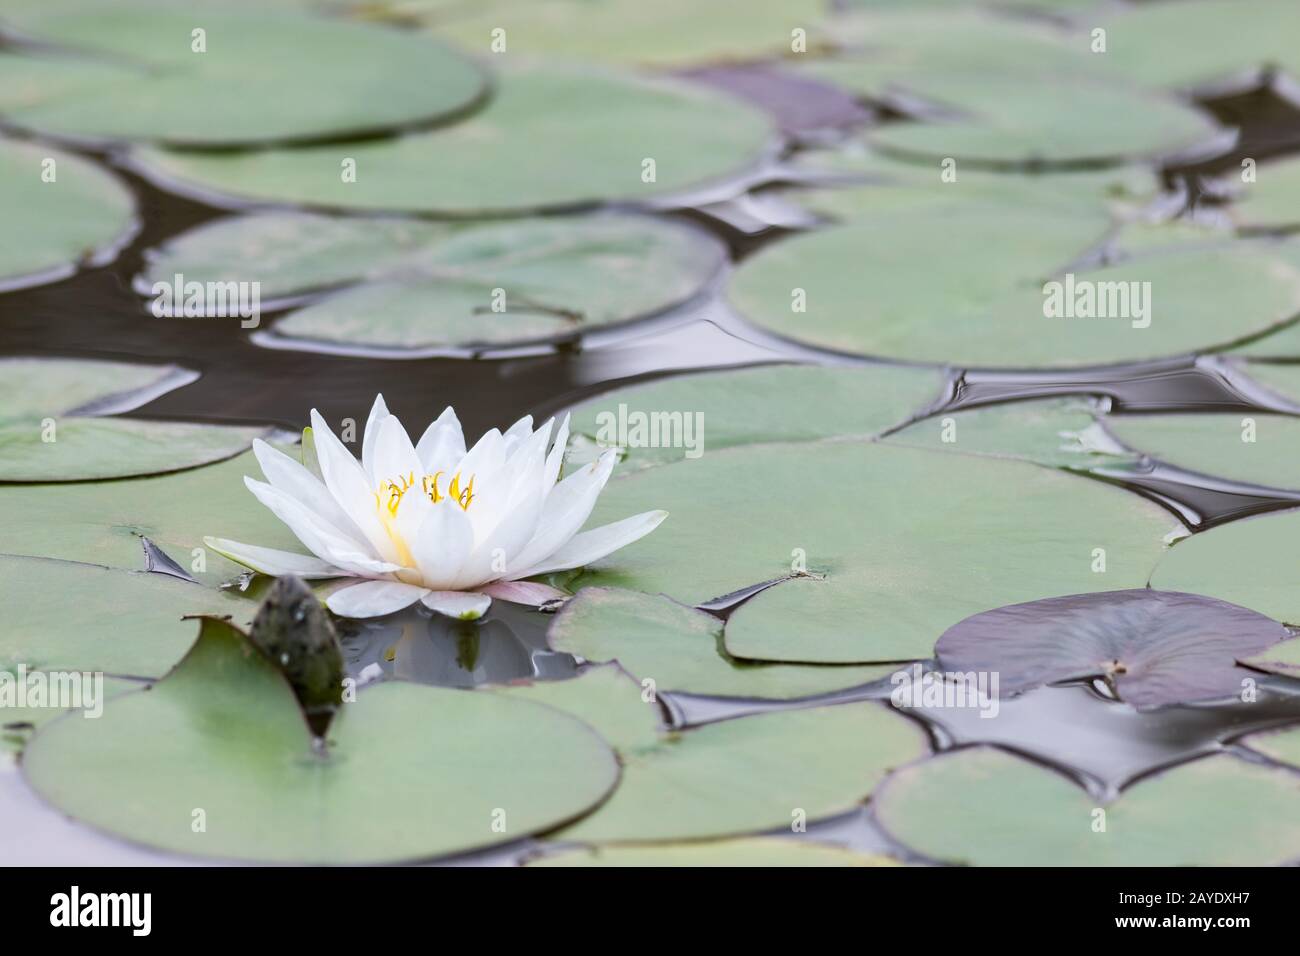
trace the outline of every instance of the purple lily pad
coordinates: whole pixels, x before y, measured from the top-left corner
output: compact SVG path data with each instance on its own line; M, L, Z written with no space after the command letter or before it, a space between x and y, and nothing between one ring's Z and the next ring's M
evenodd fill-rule
M1237 605L1193 594L1138 589L1066 596L1010 606L975 615L946 630L935 646L940 671L997 671L1001 693L1017 693L1048 683L1102 677L1121 699L1140 708L1239 696L1243 679L1252 673L1236 664L1292 636L1279 622Z

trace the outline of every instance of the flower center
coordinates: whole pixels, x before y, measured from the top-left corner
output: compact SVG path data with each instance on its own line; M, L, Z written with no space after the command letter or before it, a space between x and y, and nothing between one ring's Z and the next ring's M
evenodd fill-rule
M443 471L421 477L419 484L420 491L435 505L445 498L454 501L464 510L468 509L474 497L474 476L470 477L468 484L463 489L460 484L460 472L456 473L446 485L445 490L442 486ZM382 482L376 496L377 506L391 518L395 518L405 495L417 486L414 471L404 476Z

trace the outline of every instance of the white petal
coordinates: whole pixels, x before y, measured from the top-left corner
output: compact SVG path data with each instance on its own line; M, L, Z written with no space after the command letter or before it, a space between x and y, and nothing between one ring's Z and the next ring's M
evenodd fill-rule
M225 557L260 573L273 576L294 575L306 579L321 579L347 576L347 572L317 557L263 547L212 537L203 537L205 545Z
M399 582L370 580L342 589L331 594L326 602L329 609L339 616L353 618L366 618L382 616L404 609L428 594L428 589Z
M437 419L428 427L416 446L416 451L426 474L435 474L440 471L449 471L464 457L466 450L462 428L452 408L448 406Z
M521 441L533 434L533 419L531 415L526 415L511 425L503 435L503 443L507 456L513 452Z
M543 478L543 493L548 495L558 480L564 459L569 433L570 416L566 414L557 431L549 454L547 458L545 472Z
M362 447L362 467L373 484L381 480L381 476L376 476L373 466L373 446L378 434L379 426L390 414L382 395L378 393L368 417L363 434Z
M422 476L423 466L400 420L390 415L379 425L379 432L372 450L373 472L376 482L414 476L414 480L418 482Z
M374 488L358 462L332 431L314 408L311 412L312 426L325 485L343 510L354 522L376 553L388 562L398 561L397 551L378 517Z
M436 505L432 506L411 543L411 550L422 580L429 586L435 588L448 588L452 586L458 573L471 552L473 544L473 526L465 512L457 505L446 499Z
M536 535L515 558L521 568L542 562L571 539L588 519L599 495L609 478L617 458L617 451L611 449L558 484L547 497Z
M584 532L575 536L563 547L535 566L517 573L520 579L554 571L582 567L602 558L650 533L667 517L668 512L660 510L647 512Z
M422 598L423 603L433 611L459 620L476 620L488 611L492 599L486 595L473 592L451 591L431 591Z
M537 607L550 601L569 597L566 592L538 582L526 581L501 581L484 586L481 591L495 599Z
M454 467L455 471L459 472L466 481L472 476L478 476L480 481L485 481L502 467L505 461L505 453L503 435L496 429L492 429L483 435L479 440Z
M355 549L365 552L370 550L361 531L329 492L324 483L299 463L260 439L254 439L252 445L254 453L267 480L273 487L299 501L307 508L316 513L341 534L355 542Z
M245 484L256 497L290 528L303 544L319 558L357 575L381 574L401 569L397 565L377 560L373 555L356 551L357 545L295 499L267 484L245 477Z

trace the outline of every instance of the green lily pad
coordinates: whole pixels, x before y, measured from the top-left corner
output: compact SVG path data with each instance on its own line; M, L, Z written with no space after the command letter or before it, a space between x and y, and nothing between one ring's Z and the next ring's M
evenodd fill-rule
M102 263L135 232L134 204L131 195L116 177L83 158L45 146L0 139L0 208L5 209L5 227L0 236L0 288L12 288L62 279L85 262ZM4 74L0 69L0 88Z
M769 246L740 265L730 286L730 299L743 314L773 332L816 346L889 358L984 367L1087 366L1197 352L1228 345L1290 319L1300 308L1299 242L1256 243L1238 240L1221 247L1170 250L1096 269L1069 267L1105 228L1103 212L1095 223L1032 207L1010 210L1001 206L971 202L958 206L887 210L872 219L800 235ZM1079 317L1086 289L1103 317ZM803 290L806 313L791 309L795 290ZM1062 314L1046 315L1053 298L1057 294ZM1233 308L1224 308L1224 295L1232 296ZM1063 312L1068 300L1076 315Z
M766 117L745 104L712 91L675 82L572 67L542 66L505 71L500 90L482 111L455 126L383 141L232 154L142 150L134 157L145 172L170 183L219 197L352 209L425 211L464 215L566 208L605 201L647 202L710 184L754 167L766 153L774 133ZM355 181L343 182L341 163L355 160ZM644 160L653 160L654 181L646 182L651 170Z
M1295 584L1300 568L1300 553L1295 545L1300 531L1300 511L1286 511L1241 519L1209 529L1177 543L1156 565L1149 581L1154 589L1184 591L1212 596L1251 609L1288 624L1300 625L1300 591Z
M177 471L232 457L247 449L254 438L267 434L265 428L196 424L82 416L73 414L80 406L136 403L178 385L176 367L136 366L113 362L35 358L0 359L0 482L63 482L117 478Z
M1094 404L1080 399L1016 402L932 416L887 436L883 442L942 451L1020 459L1060 468L1083 469L1135 462L1139 457L1116 442L1096 419L1097 408Z
M1251 734L1238 742L1276 761L1300 767L1300 730L1292 728L1273 731L1268 731Z
M1241 663L1256 669L1295 678L1300 678L1300 640L1291 640L1275 646L1261 653L1241 659Z
M633 754L658 745L663 727L662 717L656 706L642 697L643 689L628 673L614 665L590 667L571 680L542 681L496 688L486 691L550 706L571 714L595 729L619 754Z
M1159 507L1119 488L1030 464L861 442L760 445L712 452L697 460L646 470L609 482L591 520L603 521L637 507L662 507L672 515L653 535L591 566L574 584L616 586L667 595L693 605L804 569L812 576L796 577L760 592L731 614L725 634L726 651L738 658L806 663L867 663L925 658L942 630L978 611L1064 593L1142 586L1175 520ZM1095 572L1100 548L1106 572Z
M312 290L295 282L343 284L343 288L291 313L273 325L279 336L399 349L515 342L573 336L594 325L617 323L663 311L696 295L726 264L723 244L688 226L639 216L596 216L583 219L537 219L422 234L419 240L400 234L385 220L352 220L350 226L298 212L227 220L216 228L201 228L192 242L183 237L148 270L146 284L176 272L199 281L265 274L252 258L278 236L308 227L308 220L325 220L329 259L306 268L297 259L289 262L290 276L271 280L282 294ZM356 246L364 252L361 261L334 259ZM223 250L231 254L225 263L214 260Z
M1151 86L1182 89L1229 79L1272 65L1293 71L1300 69L1300 58L1292 41L1300 30L1300 10L1286 0L1189 0L1175 4L1163 2L1126 5L1093 15L1080 26L1084 44L1094 28L1106 29L1107 52L1097 56L1099 66L1118 78L1130 79Z
M1300 808L1300 778L1284 770L1260 766L1226 755L1208 757L1141 780L1105 807L1063 775L993 748L974 747L945 754L895 773L872 798L877 818L889 833L910 848L937 860L983 866L1252 866L1285 864L1300 856L1300 832L1294 823Z
M365 690L336 716L323 747L315 747L293 692L282 674L231 625L205 619L198 641L174 671L148 691L112 700L99 720L61 719L46 726L27 747L22 764L26 779L43 798L77 820L151 847L209 857L283 863L369 863L422 859L499 844L562 824L596 805L617 782L619 770L613 754L587 725L554 709L502 696L387 682Z
M1274 228L1293 227L1300 223L1300 160L1293 158L1267 162L1255 168L1255 181L1241 187L1244 192L1230 208L1237 222L1244 226L1258 228Z
M387 275L409 258L445 239L456 228L447 224L402 218L334 216L289 210L272 210L224 217L198 226L145 253L146 268L136 281L137 290L148 295L155 282L174 283L177 272L190 282L259 281L263 303L357 283Z
M896 207L915 210L923 204L954 205L967 202L998 203L1005 207L1033 207L1053 210L1059 215L1079 216L1084 223L1104 228L1103 213L1112 221L1130 220L1158 191L1156 180L1148 167L1128 166L1101 170L997 172L957 165L954 169L955 179L945 179L946 171L940 163L928 165L906 162L866 149L859 142L834 150L810 151L796 156L793 162L798 169L814 176L848 180L830 188L788 189L783 197L814 213L841 221L864 220ZM1101 239L1099 234L1083 239ZM863 185L851 184L861 178Z
M808 64L807 72L872 99L926 101L952 114L932 122L884 123L867 136L878 149L920 158L956 158L959 163L1010 165L1049 163L1115 162L1170 153L1213 140L1219 130L1206 115L1159 93L1137 89L1108 75L1101 62L1105 57L1091 53L1088 38L1071 37L1032 21L993 17L976 11L934 13L883 11L837 22L834 35L841 44L859 46L832 59Z
M943 121L886 124L868 134L870 142L880 150L919 160L939 160L950 156L961 162L994 166L1052 164L1119 163L1142 159L1158 159L1212 143L1224 135L1207 115L1164 95L1143 93L1125 85L1053 74L1029 78L1020 74L928 73L901 81L910 92L934 102L966 111L970 115Z
M556 834L559 839L595 843L657 842L734 835L784 827L846 811L861 803L888 771L928 752L925 736L918 726L877 703L861 703L772 713L711 724L674 736L652 751L623 759L623 779L614 794L596 812Z
M87 562L129 570L144 568L141 537L147 537L196 579L208 584L218 584L247 570L203 546L205 535L255 542L262 546L298 552L304 550L293 534L248 492L242 477L261 475L251 451L216 464L167 475L63 485L17 485L0 488L0 526L5 527L4 548L7 553Z
M199 614L230 615L244 622L251 620L257 606L235 593L209 588L164 574L117 570L69 561L0 556L0 604L6 608L6 625L0 637L0 667L10 668L25 663L30 669L92 671L143 678L160 676L180 659L193 639L194 624L181 618Z
M1171 593L1143 588L1054 598L996 609L973 616L947 630L934 646L938 669L948 673L999 673L1000 692L1014 695L1047 683L1103 678L1121 699L1140 708L1236 698L1240 693L1244 673L1235 660L1269 649L1291 636L1278 622L1237 606L1191 594Z
M20 671L16 669L9 671L0 671L0 689L0 751L20 752L31 734L45 724L71 710L87 719L94 719L106 700L141 688L141 682L101 676L103 683L96 687L94 672L80 672L74 677L67 672ZM16 704L19 684L25 684L23 707ZM13 692L15 703L10 703L6 696ZM64 707L62 703L72 703L72 707ZM72 697L59 697L68 692ZM39 703L35 695L39 689ZM12 690L5 689L6 682Z
M1300 456L1296 452L1300 439L1300 419L1281 415L1236 413L1226 414L1113 416L1106 420L1106 428L1125 444L1159 460L1200 474L1279 489L1300 488Z
M38 53L4 54L0 74L16 78L19 90L0 99L0 114L12 125L46 134L85 140L138 140L207 146L307 140L374 133L449 118L473 105L486 91L486 76L471 61L438 41L415 33L279 10L127 0L108 10L91 0L6 11L5 17L14 29L50 47Z
M936 371L901 367L845 368L777 366L684 375L646 384L635 385L605 393L572 409L570 463L593 458L605 446L625 449L620 475L651 466L698 458L706 452L761 442L808 441L834 437L870 438L905 421L939 400L945 378Z
M657 690L740 698L791 699L810 697L869 683L893 673L892 666L809 666L736 660L726 650L722 642L723 622L713 615L687 607L665 597L615 589L586 588L565 606L550 627L547 640L551 647L589 660L615 661L642 682Z
M824 867L898 866L898 862L885 856L864 854L836 846L786 838L759 837L675 844L617 845L580 848L547 855L529 861L526 866L561 867Z
M553 56L572 60L668 67L790 53L793 29L808 31L825 14L822 0L715 0L705 5L686 0L664 0L649 5L635 0L610 0L596 4L579 0L508 0L481 11L463 8L437 8L420 16L420 20L439 35L452 38L468 50L487 53L492 47L494 29L505 29L505 54L517 56ZM395 3L398 13L406 5Z

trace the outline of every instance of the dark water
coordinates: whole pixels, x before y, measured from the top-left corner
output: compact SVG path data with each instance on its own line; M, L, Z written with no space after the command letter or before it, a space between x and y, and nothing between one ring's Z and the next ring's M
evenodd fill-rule
M199 378L126 414L141 418L273 424L298 431L313 406L329 419L363 419L379 389L395 414L414 422L453 402L469 434L509 423L525 413L544 416L610 387L677 371L771 362L871 365L867 360L818 352L755 330L727 307L717 290L665 316L621 328L596 331L575 344L464 356L374 357L265 347L267 335L241 330L237 321L154 319L132 287L144 250L224 212L199 202L166 194L119 165L117 170L134 192L141 218L139 233L114 261L51 284L0 294L0 354L79 356L176 364L197 372ZM1160 767L1225 748L1247 731L1300 718L1296 682L1262 679L1259 703L1169 708L1144 714L1085 685L1046 687L1003 702L999 720L983 721L975 711L908 712L925 726L936 749L990 741L1064 769L1099 798ZM458 688L525 679L562 679L574 675L581 663L545 647L546 615L497 602L484 621L464 625L414 610L379 621L342 623L348 673L368 679L403 679ZM1045 373L1019 370L951 370L948 398L933 415L995 403L1067 395L1108 397L1113 413L1197 411L1300 411L1260 391L1223 359L1183 357L1141 364ZM1233 151L1164 170L1166 186L1193 211L1217 205L1213 174L1238 169L1241 156L1262 158L1300 150L1300 111L1269 90L1267 76L1254 89L1216 92L1203 105L1243 134ZM695 70L692 77L770 106L793 147L832 139L854 126L898 119L804 80L788 80L774 66ZM1236 485L1185 472L1160 462L1144 462L1137 468L1099 474L1163 504L1193 531L1245 515L1296 505L1300 494ZM670 215L690 221L722 238L737 261L802 224L799 215L763 193L762 186L799 180L778 158L765 168ZM32 861L68 860L135 863L173 860L78 829L36 803L12 771L0 769L0 802L23 819ZM663 695L666 718L677 728L787 707L852 700L888 700L889 684L881 683L803 702L738 701L687 695ZM809 825L809 837L912 858L880 832L867 809ZM454 862L507 862L529 848L523 844ZM723 617L762 586L711 602L705 608ZM87 153L114 167L112 154ZM262 329L277 317L268 311Z

